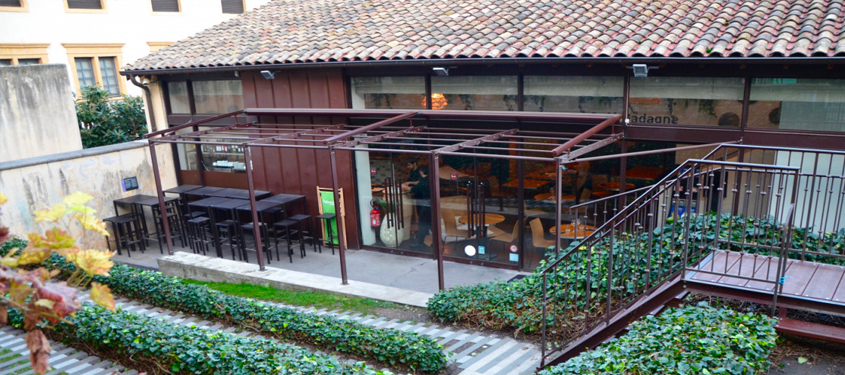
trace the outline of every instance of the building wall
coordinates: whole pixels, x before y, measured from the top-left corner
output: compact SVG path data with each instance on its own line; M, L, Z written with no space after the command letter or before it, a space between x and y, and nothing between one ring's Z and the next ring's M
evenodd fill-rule
M25 238L26 233L37 231L41 232L52 227L52 223L35 223L33 211L47 208L61 201L64 196L78 191L87 193L95 197L91 204L96 209L99 219L114 216L113 200L136 194L156 195L156 190L148 144L145 140L126 143L9 162L0 163L0 190L9 197L9 201L1 207L3 223L10 227L12 235ZM165 189L176 185L173 161L168 144L157 147L158 167L162 174L162 183ZM89 234L81 243L87 248L106 249L106 242L100 235ZM121 179L136 176L140 189L122 192ZM81 228L74 224L71 233L80 238Z
M82 146L71 89L68 83L67 72L63 66L55 64L22 66L0 67L0 135L0 162L29 158L60 152L81 150Z
M306 70L278 71L273 80L264 79L258 71L241 72L245 107L278 108L347 108L346 86L340 69L320 69ZM332 187L329 152L325 150L266 148L254 148L253 162L256 189L271 191L275 193L301 194L306 196L309 212L314 215L318 212L317 187ZM355 248L358 243L358 226L357 209L355 205L353 163L351 151L338 151L336 155L339 180L345 195L346 235L349 246ZM309 124L340 124L345 122L345 118L315 117L283 117L261 117L257 120L262 123Z
M46 50L48 63L69 64L68 50L62 44L122 44L122 63L127 64L149 54L151 50L159 47L156 43L178 41L236 16L222 13L221 2L216 0L180 0L181 13L152 12L151 0L105 0L105 11L82 12L78 10L66 11L63 0L27 0L27 9L19 12L0 11L0 47L5 44L49 44ZM253 9L266 3L270 0L245 0L245 9ZM130 83L125 83L126 92L133 95L143 95L142 90ZM73 77L70 66L67 77Z

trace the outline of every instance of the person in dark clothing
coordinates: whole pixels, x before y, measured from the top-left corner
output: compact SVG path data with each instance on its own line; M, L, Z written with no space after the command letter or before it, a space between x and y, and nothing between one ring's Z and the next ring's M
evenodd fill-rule
M414 159L408 159L407 166L409 170L409 176L407 180L402 184L404 188L409 189L419 183L420 178L418 161Z
M416 236L414 243L410 246L414 248L426 247L424 241L430 230L432 225L431 210L431 197L429 171L428 166L420 166L418 170L420 178L418 182L410 188L411 197L415 199L418 218Z

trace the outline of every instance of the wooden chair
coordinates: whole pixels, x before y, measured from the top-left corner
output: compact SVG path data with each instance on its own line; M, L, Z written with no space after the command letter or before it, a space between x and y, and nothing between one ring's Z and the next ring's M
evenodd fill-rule
M507 192L503 191L499 182L498 178L495 176L491 176L489 180L490 190L490 197L498 198L500 206L500 211L503 211L503 201L505 197L510 198L512 195Z
M531 268L534 258L538 255L542 257L547 248L555 245L555 240L547 240L544 235L545 231L539 218L530 221L530 228L532 233L533 251L529 254L528 261L526 265L527 268Z
M459 238L470 239L469 231L465 229L458 229L457 224L457 219L458 217L455 210L449 209L441 209L441 215L444 222L445 227L444 234L444 244L448 243L448 237L455 237L455 242L457 242Z

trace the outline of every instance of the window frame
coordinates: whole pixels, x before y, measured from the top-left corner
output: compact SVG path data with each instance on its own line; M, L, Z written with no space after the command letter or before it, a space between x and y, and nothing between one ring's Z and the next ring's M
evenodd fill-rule
M19 65L18 61L21 59L39 59L39 64L48 64L48 58L47 49L50 44L0 44L0 59L8 59L12 60L11 66Z
M154 15L180 15L183 13L183 9L181 4L181 0L176 0L178 9L177 11L156 11L153 9L152 0L149 0L149 5L151 14Z
M5 6L0 6L0 12L29 12L28 4L27 0L20 0L21 5L19 7Z
M118 86L120 95L126 94L126 85L125 80L120 79L120 67L123 66L122 57L122 48L125 44L80 44L64 43L63 45L67 51L74 86L76 90L77 97L81 99L81 88L79 84L78 73L76 69L75 58L91 58L93 66L95 81L99 86L103 86L99 60L100 57L113 57L115 60L115 72L118 77ZM121 96L112 96L112 98L118 98Z
M150 53L154 53L161 49L170 45L174 44L176 42L147 42L147 46L148 45L150 49Z
M107 3L106 0L99 0L101 7L100 9L86 9L70 8L67 0L63 0L64 7L65 13L108 13Z
M235 15L247 13L248 9L246 5L246 1L244 0L240 0L242 4L242 9L244 10L240 13L229 13L224 11L223 6L223 2L227 0L221 0L221 13L224 14L231 14Z

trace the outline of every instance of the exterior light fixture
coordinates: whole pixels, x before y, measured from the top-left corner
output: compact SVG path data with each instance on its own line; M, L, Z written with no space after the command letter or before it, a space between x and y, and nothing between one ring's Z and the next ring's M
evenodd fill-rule
M432 68L433 72L438 76L448 76L449 74L449 68L443 67L436 67Z
M645 64L633 64L632 66L628 67L628 68L633 70L634 76L634 77L643 78L648 76L649 69L650 70L655 70L660 68L656 66L649 66Z
M262 70L260 72L263 77L268 80L273 80L274 78L274 72L273 72L269 70Z

